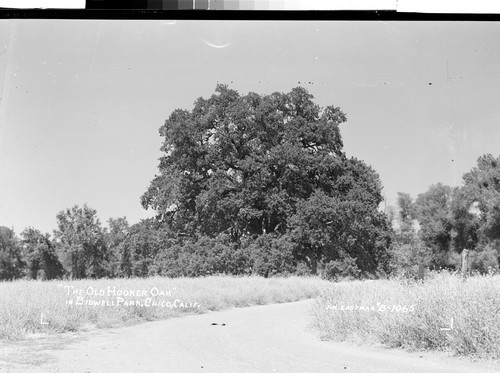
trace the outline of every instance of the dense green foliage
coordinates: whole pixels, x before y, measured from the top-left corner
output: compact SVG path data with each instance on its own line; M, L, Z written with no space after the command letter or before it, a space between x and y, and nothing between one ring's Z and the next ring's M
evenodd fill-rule
M22 257L22 252L17 238L12 230L6 227L0 227L0 280L8 280L18 278L22 275L22 271L24 264Z
M428 191L419 195L415 202L413 212L413 217L416 218L420 225L419 237L425 246L430 249L432 257L429 264L434 268L450 267L453 263L452 254L452 245L453 219L451 214L452 188L439 183L430 187Z
M22 239L21 242L27 269L27 278L34 279L40 278L49 280L57 278L62 276L64 272L63 268L59 260L53 244L48 234L43 234L39 231L33 228L26 228L21 234Z
M107 249L104 238L104 231L97 216L97 211L85 205L82 208L75 206L60 212L56 217L57 219L58 229L54 231L56 246L60 254L61 261L66 270L72 278L84 278L89 277L96 278L106 276Z
M416 208L412 201L411 196L406 193L398 193L398 198L399 216L397 217L398 225L393 234L393 238L391 246L391 271L393 275L402 275L406 277L416 277L418 272L418 265L421 263L428 267L431 263L432 257L432 249L425 244L421 236L416 234L414 224L412 217L415 213Z
M460 264L460 253L464 250L471 250L470 256L472 263L471 269L484 273L493 270L498 270L500 254L500 157L496 158L489 154L485 154L477 159L477 166L463 176L463 186L455 188L440 184L432 185L426 192L419 195L414 202L408 194L400 194L399 203L401 227L396 232L393 250L402 261L423 262L433 268L458 268ZM420 228L417 235L415 230L407 228L413 218L417 221ZM406 245L396 246L406 234ZM415 255L423 250L428 253L424 255ZM407 259L413 256L412 260Z
M290 271L300 262L305 262L313 273L318 272L318 264L344 260L355 263L361 273L373 273L386 266L389 229L385 215L377 210L381 200L381 185L377 174L363 162L345 155L339 127L347 119L338 107L329 106L323 110L312 101L313 97L304 88L296 88L286 94L277 92L264 97L253 93L243 96L220 84L209 99L198 98L192 111L175 110L159 131L164 141L158 174L142 198L143 207L156 210L159 220L179 242L162 254L164 267L171 261L180 260L177 251L195 261L211 262L221 251L230 257L237 254L246 258L237 269L228 265L204 265L190 274L210 272L256 272L266 275Z

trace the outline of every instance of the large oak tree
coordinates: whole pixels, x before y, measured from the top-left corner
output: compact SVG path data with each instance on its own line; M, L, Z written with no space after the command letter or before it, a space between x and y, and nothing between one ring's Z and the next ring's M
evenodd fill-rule
M216 93L207 99L197 99L192 110L174 110L160 129L160 134L164 139L158 173L141 199L143 207L155 209L158 218L179 236L194 238L205 236L214 238L221 234L229 235L235 243L265 235L278 239L286 234L294 248L295 259L309 262L314 271L318 260L331 260L349 257L357 259L361 270L372 271L379 267L385 259L389 228L385 216L377 210L382 199L380 181L377 174L361 160L346 157L339 126L346 121L346 116L338 107L330 106L323 109L313 102L313 96L302 87L294 88L291 92L262 95L251 93L244 96L224 85L217 85Z

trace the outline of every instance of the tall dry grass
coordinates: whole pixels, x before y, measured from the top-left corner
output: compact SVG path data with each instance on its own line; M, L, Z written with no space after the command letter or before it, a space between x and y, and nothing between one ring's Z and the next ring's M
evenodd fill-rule
M313 311L314 323L324 339L359 342L380 343L393 347L400 347L412 349L431 349L445 351L452 351L459 355L465 355L476 358L500 359L500 276L488 275L468 278L464 280L458 276L445 272L434 274L423 282L399 280L382 280L370 282L360 282L340 283L329 286L315 302ZM453 329L451 323L453 317Z
M181 316L187 314L200 313L237 307L296 301L317 296L325 287L328 282L312 277L300 277L278 278L215 276L195 278L171 278L153 277L145 279L112 279L65 281L20 281L0 283L0 339L21 339L30 334L37 333L53 333L119 326L141 322ZM118 303L118 290L128 290L129 295L119 294L122 301ZM84 303L91 300L100 305L89 305ZM144 304L149 297L149 308ZM134 297L130 295L131 290L135 291ZM85 304L76 304L77 301Z

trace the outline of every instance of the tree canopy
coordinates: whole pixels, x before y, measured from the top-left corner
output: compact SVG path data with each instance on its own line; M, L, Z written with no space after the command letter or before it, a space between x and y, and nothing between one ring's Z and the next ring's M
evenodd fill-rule
M0 226L0 280L9 280L20 277L25 263L23 261L21 248L17 238L13 230L3 226Z
M57 247L58 247L62 263L72 278L101 277L105 274L105 269L108 260L106 247L104 237L104 231L97 216L97 211L85 205L82 208L76 205L71 208L61 211L56 215L58 228L54 232Z
M478 218L480 227L477 231L477 239L479 243L484 244L489 241L500 240L500 156L497 158L490 154L486 154L478 158L477 165L469 172L463 176L464 183L463 190L463 194L464 208L466 208L468 213L474 215Z
M63 276L63 268L55 251L54 245L48 234L43 234L38 230L28 226L21 234L21 240L24 258L27 268L27 274L29 278L34 279L40 278L50 280Z
M418 221L420 225L420 230L419 235L425 245L432 250L433 258L431 264L436 268L449 266L449 253L451 249L452 231L454 226L451 212L453 191L451 187L439 183L430 186L427 192L419 194L413 206L413 215Z
M256 239L262 235L271 234L278 238L286 235L293 242L295 259L303 258L315 269L317 261L353 257L365 271L376 270L382 259L389 229L384 215L376 209L382 200L380 181L376 172L359 159L346 157L339 126L346 121L346 117L339 107L329 106L323 109L313 102L313 96L300 86L287 93L275 93L263 96L252 92L244 96L224 85L218 85L215 94L207 99L197 99L192 110L174 110L160 129L160 134L164 139L158 173L141 199L142 206L156 210L158 221L164 222L177 236L215 238L221 234L229 235L234 243L246 239Z

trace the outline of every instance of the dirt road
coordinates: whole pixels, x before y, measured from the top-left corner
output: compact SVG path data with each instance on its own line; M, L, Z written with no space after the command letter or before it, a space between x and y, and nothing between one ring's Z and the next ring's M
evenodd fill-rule
M356 345L320 341L315 332L307 327L310 321L309 310L313 300L292 303L244 308L155 322L117 329L99 330L84 333L45 337L16 343L0 344L0 372L62 372L96 373L101 372L160 372L164 373L187 372L210 372L217 373L232 372L312 372L379 372L383 373L440 372L468 373L481 372L500 372L500 365L492 363L475 363L434 353L413 353L376 347L360 347Z

